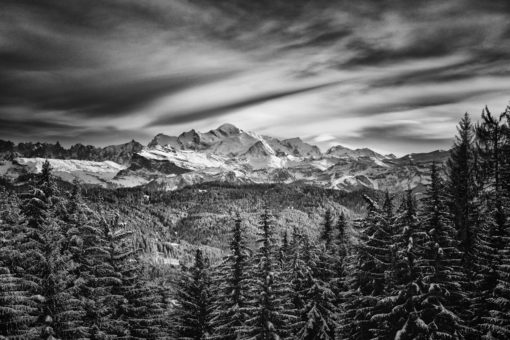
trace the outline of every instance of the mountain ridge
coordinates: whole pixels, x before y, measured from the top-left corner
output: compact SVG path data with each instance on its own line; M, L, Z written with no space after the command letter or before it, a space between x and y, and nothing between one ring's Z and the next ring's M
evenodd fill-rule
M393 155L383 155L367 148L351 149L340 145L334 146L323 153L317 146L306 143L299 137L284 139L261 135L240 129L232 124L224 124L207 132L200 132L194 129L183 132L177 137L159 133L145 146L135 141L101 148L88 145L77 144L65 149L58 143L20 143L16 145L12 142L0 141L0 175L15 180L22 173L38 171L44 159L48 159L56 169L56 174L65 180L77 179L85 183L110 187L126 187L150 185L165 190L174 190L187 185L216 181L223 181L235 183L291 183L311 185L334 189L349 190L365 187L382 190L405 190L427 182L427 168L433 161L444 164L450 152L437 150L429 153L414 153L398 158Z

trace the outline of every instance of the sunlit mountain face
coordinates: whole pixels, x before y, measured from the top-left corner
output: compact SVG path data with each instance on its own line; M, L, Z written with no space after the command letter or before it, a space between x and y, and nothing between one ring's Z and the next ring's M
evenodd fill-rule
M412 154L399 158L392 154L382 155L368 148L352 149L337 144L323 153L317 146L305 142L300 138L281 139L244 130L230 124L224 124L217 128L203 133L194 129L175 136L158 134L145 146L134 140L128 143L101 148L79 144L66 148L59 144L41 143L18 143L0 141L0 177L15 182L22 182L25 175L40 172L46 159L50 164L55 175L65 182L79 181L85 185L109 188L125 188L138 187L144 190L171 191L205 183L244 184L289 184L299 186L309 186L346 191L356 191L362 189L384 190L394 192L412 189L419 192L430 180L430 167L433 162L441 168L450 155L450 151L435 151L430 153Z
M179 0L138 0L89 2L81 0L59 1L3 0L0 21L0 135L3 140L60 142L67 146L78 142L103 146L135 139L147 144L156 134L175 135L191 129L208 131L228 122L259 134L286 139L299 136L306 142L319 146L323 152L337 143L353 149L368 147L381 154L394 153L398 156L413 152L424 152L451 147L456 123L466 111L478 117L484 105L501 111L508 103L510 84L510 20L510 3L505 0L477 1L466 0L440 1L317 1Z

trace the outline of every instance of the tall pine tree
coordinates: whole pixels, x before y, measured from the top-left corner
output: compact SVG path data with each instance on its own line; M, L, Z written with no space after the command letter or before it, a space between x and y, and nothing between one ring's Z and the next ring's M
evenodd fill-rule
M462 268L462 253L459 249L459 242L456 237L456 229L447 208L447 201L442 180L435 164L433 164L431 170L431 183L426 192L421 213L421 222L424 229L427 233L422 250L422 258L419 263L419 269L422 276L424 287L421 318L428 327L429 336L433 339L461 339L467 331L461 309L465 304L467 297L463 289L465 278Z
M261 340L274 340L279 339L288 332L289 321L294 317L288 310L290 303L284 299L288 292L288 283L284 282L282 275L278 268L275 251L276 243L274 236L272 217L266 208L261 217L259 225L258 240L259 248L253 259L250 277L250 285L252 289L250 293L250 301L248 307L249 319L247 320L246 337Z
M357 239L353 247L353 253L348 257L347 269L349 273L348 284L348 291L345 295L346 299L341 318L341 334L344 338L353 339L370 339L373 335L372 331L376 325L371 316L379 314L377 302L387 294L387 282L386 273L392 262L392 254L391 250L392 240L392 233L391 229L393 217L391 198L388 193L382 208L369 197L365 196L368 206L368 212L357 228Z
M218 274L216 279L218 291L214 299L214 310L211 322L213 326L213 338L229 340L236 340L246 331L244 327L248 316L246 310L249 297L248 294L248 275L249 253L244 235L241 218L238 214L235 219L230 244L230 254L224 258L223 262L219 267Z
M465 267L470 268L473 254L475 233L475 225L473 213L475 209L473 201L476 195L476 176L475 172L477 159L473 143L474 133L474 128L471 122L470 116L466 113L460 122L457 129L458 133L447 164L447 170L448 180L446 184L448 188L449 197L448 204L459 239Z
M67 242L65 235L57 218L57 212L60 208L57 188L52 175L50 165L47 160L43 165L42 171L37 177L37 184L31 188L29 192L24 194L21 209L26 221L20 231L22 238L20 245L20 249L23 253L20 265L20 274L22 278L30 283L30 292L37 302L37 310L27 338L40 338L44 339L61 338L74 338L78 339L84 336L84 330L81 324L81 319L83 312L81 301L74 297L75 288L73 270L75 264L71 258L71 254L63 247Z
M201 250L197 249L195 255L194 265L188 272L184 272L177 283L176 292L176 299L178 303L174 312L173 328L175 333L174 336L179 339L204 340L208 338L211 334L211 321L213 305L211 295L211 282L210 271L208 261L204 258Z

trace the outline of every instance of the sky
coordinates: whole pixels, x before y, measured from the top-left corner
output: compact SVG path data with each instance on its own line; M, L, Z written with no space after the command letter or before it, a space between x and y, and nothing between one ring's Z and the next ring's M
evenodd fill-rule
M227 122L249 131L281 138L299 137L324 149L337 144L353 148L368 147L380 152L402 154L450 148L458 119L467 111L476 120L486 104L494 112L502 112L510 101L510 0L438 0L328 0L64 0L0 0L0 139L16 141L59 141L65 145L80 143L98 145L118 144L134 139L147 144L157 132L174 136L191 129L207 131Z

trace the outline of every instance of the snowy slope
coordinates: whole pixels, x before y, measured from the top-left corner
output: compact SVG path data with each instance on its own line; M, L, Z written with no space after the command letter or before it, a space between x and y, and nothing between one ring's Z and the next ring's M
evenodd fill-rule
M230 124L226 124L205 133L193 130L174 136L158 134L145 148L134 142L103 148L105 157L109 154L114 158L123 161L122 165L112 161L90 161L71 159L49 159L56 175L65 180L71 181L75 178L85 183L113 187L130 187L143 185L156 190L172 190L199 183L215 181L234 183L298 183L342 190L354 190L365 187L392 191L405 190L428 183L429 168L432 162L444 163L449 156L449 151L438 151L422 154L412 154L399 158L392 155L385 156L366 148L353 150L342 146L334 146L323 155L316 146L305 143L299 137L283 140L242 130ZM12 179L24 173L40 171L44 158L33 158L19 157L12 161L6 160L0 162L0 175Z
M75 179L83 183L91 184L95 184L103 186L108 186L118 172L126 168L126 166L110 161L97 162L93 161L73 160L48 159L54 174L64 180L72 182ZM17 158L11 163L14 165L22 166L29 172L37 173L41 171L42 166L46 159L42 158Z

